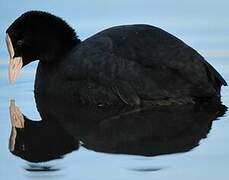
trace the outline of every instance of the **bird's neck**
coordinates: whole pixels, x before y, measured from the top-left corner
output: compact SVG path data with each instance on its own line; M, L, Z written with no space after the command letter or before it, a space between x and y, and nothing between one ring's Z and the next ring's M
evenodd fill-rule
M51 42L53 43L48 45L50 46L46 46L45 52L41 52L40 54L41 54L39 58L40 62L50 64L55 63L59 61L73 48L79 45L82 42L76 37L70 40L63 39L59 39Z

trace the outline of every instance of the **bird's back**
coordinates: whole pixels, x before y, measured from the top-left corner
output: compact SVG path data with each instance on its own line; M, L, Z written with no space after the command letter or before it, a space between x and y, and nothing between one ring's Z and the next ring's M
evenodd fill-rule
M206 62L202 56L196 51L174 36L159 28L147 25L127 25L114 27L100 32L82 42L79 46L72 51L65 62L66 64L65 71L68 77L73 81L81 80L85 86L80 94L82 96L87 89L87 96L95 96L102 92L112 96L119 96L122 101L127 102L138 103L142 101L168 101L181 101L181 103L188 101L193 101L193 98L197 98L219 96L220 89L221 85L226 83L216 70ZM85 82L91 83L96 86L95 90L92 94L92 90L88 90L89 85Z

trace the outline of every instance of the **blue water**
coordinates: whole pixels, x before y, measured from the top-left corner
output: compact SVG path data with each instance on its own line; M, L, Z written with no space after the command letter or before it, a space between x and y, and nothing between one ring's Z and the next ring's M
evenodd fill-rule
M156 156L128 155L124 153L119 154L99 152L92 148L81 145L79 149L63 156L63 158L39 163L30 162L12 154L8 148L11 131L11 126L9 112L10 99L14 99L21 112L26 115L29 119L37 120L41 119L36 107L33 92L33 86L36 67L37 63L31 64L24 68L19 79L15 85L9 85L7 77L8 57L4 41L5 35L5 30L10 24L17 17L23 12L33 9L40 10L46 10L64 18L71 26L75 27L80 38L84 39L101 30L108 27L122 24L145 23L161 27L180 38L199 52L220 72L227 82L229 82L229 30L228 32L229 1L224 0L212 1L205 0L201 1L194 0L189 2L180 0L174 1L165 0L158 2L144 0L140 1L128 0L124 1L118 0L111 1L99 0L91 1L87 0L71 1L48 1L40 0L28 1L24 0L18 1L14 0L12 1L0 1L0 114L0 179L13 180L36 179L64 179L68 180L79 179L83 179L87 180L94 179L113 179L128 180L141 179L148 180L155 179L159 180L182 179L191 180L195 179L210 180L224 180L229 178L229 124L228 112L221 117L217 118L210 127L210 131L206 134L206 138L202 137L197 145L182 153L174 153ZM222 101L224 105L229 106L229 94L228 87L222 87Z

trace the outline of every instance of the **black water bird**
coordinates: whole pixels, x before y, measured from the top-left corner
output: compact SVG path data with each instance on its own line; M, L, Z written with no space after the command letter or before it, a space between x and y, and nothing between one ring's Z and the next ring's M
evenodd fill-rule
M35 60L39 60L36 76L35 87L36 93L51 94L54 96L67 96L71 99L84 104L107 105L118 105L122 104L133 105L163 105L196 103L198 101L209 101L220 99L220 90L222 85L228 85L219 73L196 51L174 36L163 30L154 26L141 24L117 26L102 31L83 41L78 38L74 30L62 19L46 12L34 11L30 11L23 14L10 25L6 32L7 34L6 41L10 56L10 60L9 77L11 82L15 81L21 68L27 64Z

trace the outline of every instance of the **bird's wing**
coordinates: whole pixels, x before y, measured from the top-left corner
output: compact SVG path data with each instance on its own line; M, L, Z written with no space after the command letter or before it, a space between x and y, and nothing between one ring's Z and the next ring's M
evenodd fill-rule
M177 38L162 30L158 29L151 31L144 27L143 30L129 31L121 31L96 35L83 42L77 50L72 55L68 70L68 74L70 78L82 80L92 80L95 84L100 85L112 90L124 102L138 102L140 96L146 99L171 97L175 95L180 96L184 95L203 96L211 96L216 92L215 88L210 81L210 77L206 70L206 66L213 78L219 79L222 84L226 84L224 80L214 68L207 63L201 55Z

